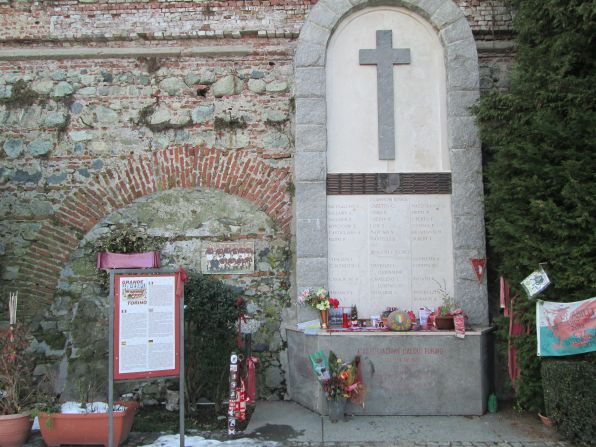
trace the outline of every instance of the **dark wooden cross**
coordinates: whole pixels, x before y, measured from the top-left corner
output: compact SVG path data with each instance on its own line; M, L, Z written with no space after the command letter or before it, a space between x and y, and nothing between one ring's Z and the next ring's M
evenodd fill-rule
M394 106L394 90L393 65L398 64L410 64L410 49L405 49L393 48L391 30L376 30L376 49L359 49L359 63L362 65L377 65L377 87L378 109L378 124L379 160L395 160L395 129Z

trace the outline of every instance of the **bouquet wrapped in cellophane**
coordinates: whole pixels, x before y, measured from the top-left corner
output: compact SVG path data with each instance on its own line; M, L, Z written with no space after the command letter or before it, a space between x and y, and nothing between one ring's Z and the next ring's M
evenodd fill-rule
M322 352L318 352L311 355L311 362L313 366L313 371L321 383L328 400L333 400L346 399L357 405L364 405L364 401L366 390L360 372L360 357L356 356L351 362L343 362L341 358L338 358L334 352L330 351L327 362Z

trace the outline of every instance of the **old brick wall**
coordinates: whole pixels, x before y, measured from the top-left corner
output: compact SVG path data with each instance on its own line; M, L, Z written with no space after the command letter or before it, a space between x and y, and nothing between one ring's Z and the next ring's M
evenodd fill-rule
M3 290L19 290L22 307L38 328L39 351L68 374L84 374L72 346L74 323L81 320L76 303L88 300L90 296L64 294L65 278L94 282L85 274L70 275L80 264L81 252L89 259L89 239L99 229L109 229L110 216L123 211L132 212L137 203L172 192L201 190L222 193L223 214L233 215L241 206L231 198L239 198L270 220L267 228L250 236L260 241L263 254L284 243L291 247L292 227L293 111L293 61L296 39L314 0L234 1L173 1L55 0L48 2L21 0L0 0L0 285ZM258 290L254 299L264 321L257 339L265 357L263 398L283 397L284 351L279 329L284 307L291 295L287 289L277 290L281 278L290 279L292 265L277 262L271 271L262 266L260 274L248 278L238 275L225 281L244 290ZM478 40L482 91L506 88L511 61L511 16L502 0L458 0ZM204 232L204 222L195 222L168 238L189 241L197 239L233 240L237 235L220 229ZM182 249L163 259L174 266L186 260ZM40 335L48 330L54 332L49 342ZM0 313L5 314L5 303L2 296ZM164 226L153 228L157 233L166 231Z
M261 37L297 37L305 17L316 0L276 0L262 1L238 0L222 1L200 0L191 1L169 0L131 0L125 1L103 0L55 0L51 2L0 0L0 13L4 15L0 24L0 40L6 42L36 40L40 41L88 40L92 41L100 39L117 40L152 39L205 38L239 37L257 35ZM511 25L511 14L505 0L456 0L469 21L473 31L479 34L510 31Z
M68 275L80 265L80 250L86 252L86 266L92 258L88 241L91 232L109 216L142 200L169 191L186 190L221 191L221 220L232 226L226 230L206 219L189 222L185 229L169 234L165 225L153 229L172 241L252 239L259 242L260 264L254 275L239 275L225 280L246 295L264 322L255 339L261 347L261 397L283 396L283 370L280 361L280 312L288 303L289 265L272 255L280 244L289 248L291 216L291 152L290 113L292 105L290 90L291 59L287 51L268 56L252 49L244 56L153 58L122 58L13 61L0 63L0 145L2 149L0 223L2 277L3 289L19 289L21 311L40 325L35 327L38 351L47 358L45 366L67 364L59 373L61 384L75 383L72 378L91 370L80 365L100 346L107 347L103 317L93 321L92 316L104 312L94 275ZM246 224L233 224L240 204L225 197L242 199L270 219L269 227L241 234ZM188 253L178 249L162 259L165 266L189 265ZM71 285L64 291L65 277L87 285L84 292ZM81 329L95 335L94 342L82 347ZM171 212L172 225L180 218ZM275 262L274 270L266 262Z

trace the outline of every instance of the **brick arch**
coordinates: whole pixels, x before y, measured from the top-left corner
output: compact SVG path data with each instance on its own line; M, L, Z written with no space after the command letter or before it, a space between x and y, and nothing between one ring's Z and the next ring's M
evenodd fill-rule
M88 183L72 192L64 201L53 217L42 225L35 240L21 259L16 284L26 313L30 313L41 304L51 302L56 288L61 270L68 260L72 251L78 247L81 238L95 226L102 218L144 196L169 189L201 187L218 189L245 199L253 203L272 218L283 232L289 232L292 215L290 194L287 190L291 182L290 168L276 168L256 158L253 153L242 151L225 152L201 146L194 147L180 146L129 158L126 162L115 168L106 169L92 177Z

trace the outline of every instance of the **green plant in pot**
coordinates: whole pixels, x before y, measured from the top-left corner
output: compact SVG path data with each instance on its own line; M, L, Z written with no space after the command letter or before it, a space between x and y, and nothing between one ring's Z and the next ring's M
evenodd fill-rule
M11 293L9 300L9 312L10 316L9 327L0 331L0 447L21 447L27 439L31 428L31 415L29 411L35 399L35 385L32 374L34 367L32 355L28 350L29 345L27 329L16 321L17 293Z
M442 304L436 308L434 319L434 324L437 329L446 330L450 330L454 329L454 314L457 309L457 304L454 298L447 291L445 283L442 284L438 283L439 287L437 290L442 297Z

